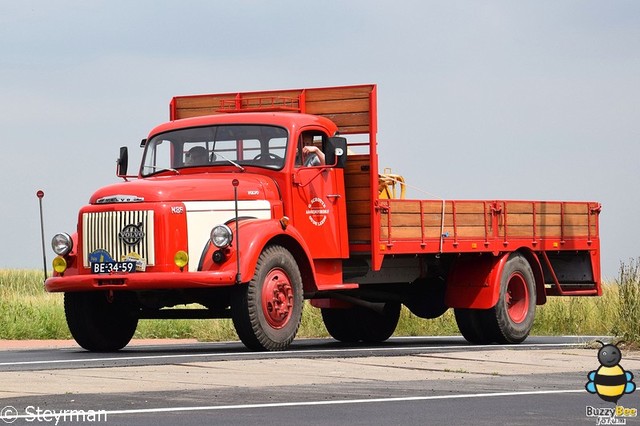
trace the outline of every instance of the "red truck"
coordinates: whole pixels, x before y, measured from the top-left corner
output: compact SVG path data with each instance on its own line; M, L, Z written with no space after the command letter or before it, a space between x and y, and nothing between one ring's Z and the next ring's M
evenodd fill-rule
M599 224L599 202L484 200L413 200L394 195L398 178L378 173L376 84L340 87L219 94L174 97L170 104L170 121L155 127L143 141L142 163L137 176L128 176L127 147L120 148L117 174L124 181L97 190L79 213L76 233L56 233L51 244L57 256L53 261L54 275L45 281L47 292L63 292L67 325L78 344L89 351L114 351L128 345L141 318L231 318L241 341L252 350L284 350L290 345L299 327L305 298L320 310L329 335L342 342L381 342L393 335L403 305L420 318L436 318L452 307L462 335L471 343L519 343L526 339L532 327L536 305L545 304L547 296L601 295Z

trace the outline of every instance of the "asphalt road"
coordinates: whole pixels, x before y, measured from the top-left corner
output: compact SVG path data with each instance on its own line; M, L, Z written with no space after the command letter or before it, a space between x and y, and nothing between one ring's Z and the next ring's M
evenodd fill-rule
M208 343L132 346L118 353L104 354L88 353L77 347L0 351L0 411L1 421L17 424L66 424L199 425L203 424L274 425L324 425L527 424L599 424L596 416L587 416L588 407L611 408L615 406L586 391L587 373L599 367L596 349L583 346L594 337L530 337L524 344L505 346L471 346L458 337L393 338L384 344L371 347L345 346L330 340L297 340L289 351L273 353L250 353L239 343ZM640 354L623 352L622 367L640 375ZM640 408L640 400L633 394L622 396L617 404L632 409ZM640 419L617 417L630 425Z

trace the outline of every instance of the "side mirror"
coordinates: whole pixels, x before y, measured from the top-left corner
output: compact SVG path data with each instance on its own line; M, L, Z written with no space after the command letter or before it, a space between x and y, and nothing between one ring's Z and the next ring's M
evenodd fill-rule
M119 177L126 177L128 168L128 149L126 146L120 148L119 157L117 161L117 166L116 175Z
M333 165L339 168L345 168L347 157L347 142L346 138L342 137L332 137L328 139L326 152L325 153L325 163L328 165Z

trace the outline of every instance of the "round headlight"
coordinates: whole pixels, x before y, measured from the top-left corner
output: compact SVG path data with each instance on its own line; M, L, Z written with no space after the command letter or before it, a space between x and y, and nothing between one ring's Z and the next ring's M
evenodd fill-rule
M223 224L214 227L211 232L210 237L212 244L219 248L223 248L228 247L231 243L233 239L233 234L231 230L228 226Z
M57 233L52 239L51 245L54 252L58 255L63 256L67 254L71 251L73 247L73 243L72 239L69 234L63 233Z

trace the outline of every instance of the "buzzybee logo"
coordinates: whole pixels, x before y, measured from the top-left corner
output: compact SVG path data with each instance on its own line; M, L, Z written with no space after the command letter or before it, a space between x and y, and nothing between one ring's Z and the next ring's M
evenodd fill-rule
M635 391L636 386L633 380L633 373L624 370L620 363L622 359L621 352L617 345L612 344L608 344L598 341L602 346L598 352L598 361L601 363L599 368L588 373L588 381L585 385L585 389L591 394L595 394L604 401L616 404L614 407L598 407L586 406L586 416L592 418L596 418L596 425L626 425L626 417L637 417L637 409L625 407L617 404L618 400L625 394L630 394Z

